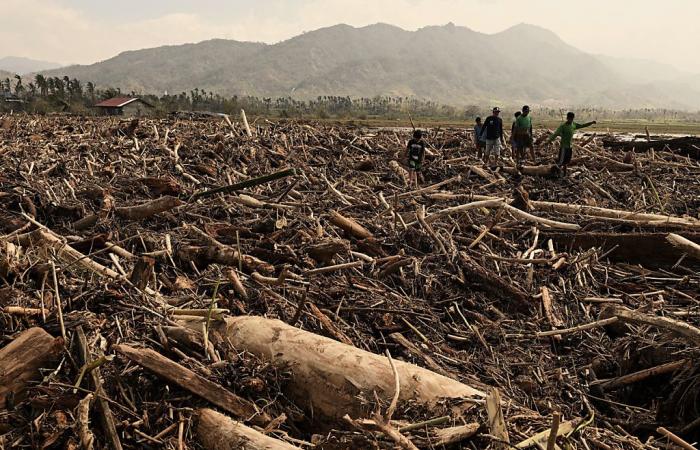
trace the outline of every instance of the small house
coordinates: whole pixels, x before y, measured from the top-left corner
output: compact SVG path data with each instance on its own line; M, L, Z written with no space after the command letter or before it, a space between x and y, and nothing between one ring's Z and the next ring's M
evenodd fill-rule
M23 110L25 103L22 99L8 91L3 91L5 92L0 92L0 98L7 108L14 110Z
M114 97L100 102L95 105L102 115L115 115L131 117L139 117L151 115L154 109L154 106L139 98L135 97Z

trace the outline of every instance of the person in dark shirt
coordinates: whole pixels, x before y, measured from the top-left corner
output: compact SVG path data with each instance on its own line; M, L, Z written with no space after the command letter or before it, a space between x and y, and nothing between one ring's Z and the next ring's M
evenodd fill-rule
M483 126L481 117L476 117L476 123L474 127L474 143L476 147L477 151L477 157L482 159L485 146L485 138L481 137Z
M492 154L494 157L494 162L498 162L500 155L500 151L501 145L505 147L505 142L503 128L503 120L499 117L500 113L500 108L494 107L491 115L485 120L481 135L486 139L486 150L484 156L484 162L489 165Z
M407 148L407 153L409 173L409 187L418 188L418 174L421 170L425 152L425 143L422 138L424 134L419 130L414 130L413 137L408 143Z

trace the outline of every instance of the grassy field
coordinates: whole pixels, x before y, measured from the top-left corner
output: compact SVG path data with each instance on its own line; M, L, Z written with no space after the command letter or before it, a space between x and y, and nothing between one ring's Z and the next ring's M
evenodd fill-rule
M586 130L602 133L608 132L644 134L647 127L650 134L700 135L700 122L669 122L638 120L612 121L601 120L598 124ZM323 122L372 127L411 127L411 122L407 120L369 119L362 120L354 119L340 120L336 119L319 120ZM414 119L415 126L419 128L452 127L472 127L473 123L464 121L437 119ZM536 128L541 129L545 128L553 130L562 122L550 119L539 122L535 116L533 122ZM581 120L588 120L588 117Z

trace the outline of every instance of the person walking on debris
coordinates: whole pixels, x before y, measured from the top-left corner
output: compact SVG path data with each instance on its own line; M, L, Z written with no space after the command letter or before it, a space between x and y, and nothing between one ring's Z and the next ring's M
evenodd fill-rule
M516 164L520 165L525 158L527 149L530 149L530 155L534 164L535 160L535 156L533 146L533 142L532 123L530 113L530 109L527 105L523 106L521 115L515 121L513 129L513 139L515 143Z
M413 138L408 142L407 151L409 174L409 187L418 188L418 174L421 170L423 160L425 153L425 143L422 138L424 134L419 130L415 130L413 134Z
M484 137L482 135L483 126L481 117L476 117L476 123L474 127L474 143L476 147L477 151L477 158L482 158L484 151L486 142Z
M567 167L572 158L572 142L576 130L588 127L597 123L595 120L587 123L581 124L574 122L575 116L574 112L568 112L566 122L561 124L553 134L548 138L547 143L553 142L557 137L561 137L560 147L557 165L561 170L562 175L566 177Z
M517 120L520 116L522 114L520 111L516 111L514 115L515 118L512 124L511 129L511 136L510 141L512 154L517 160L516 156L516 152L515 133L515 125Z
M491 115L485 120L481 134L481 137L485 139L486 143L485 147L484 160L485 164L489 164L493 154L494 157L494 165L500 159L500 149L502 144L505 148L505 142L503 128L503 121L499 116L500 112L500 108L494 107Z

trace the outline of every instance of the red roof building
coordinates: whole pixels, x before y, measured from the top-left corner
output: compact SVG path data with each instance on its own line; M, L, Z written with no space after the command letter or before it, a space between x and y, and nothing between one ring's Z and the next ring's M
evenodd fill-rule
M150 115L154 108L152 105L137 97L115 97L95 104L95 107L99 109L103 115L119 115L139 117L143 115Z

